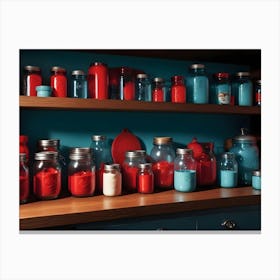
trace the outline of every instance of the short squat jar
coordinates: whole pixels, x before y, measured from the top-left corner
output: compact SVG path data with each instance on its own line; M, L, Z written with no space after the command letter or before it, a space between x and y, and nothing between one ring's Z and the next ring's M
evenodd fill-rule
M151 88L151 84L147 74L137 74L136 79L135 88L136 86L135 98L136 100L141 101L152 101Z
M253 104L253 87L252 82L250 79L250 73L248 72L239 72L235 74L235 78L233 84L233 92L235 100L235 104L239 106L252 106Z
M120 170L120 165L118 164L106 164L104 165L103 182L103 194L106 196L117 196L121 195L122 191L122 176Z
M83 70L75 70L73 72L72 70L71 83L70 97L75 98L82 98L86 99L88 97L87 82L87 77Z
M20 153L20 157L19 158L20 162L19 171L20 183L19 181L20 189L20 202L21 204L26 203L29 197L29 170L27 165L26 164L26 154L22 153Z
M141 193L149 194L154 192L154 175L152 171L152 164L150 163L143 163L139 165L139 170L137 176L137 184L138 192Z
M221 105L227 105L231 103L231 85L229 79L229 73L224 72L221 72L214 74L214 81L215 87L214 85L215 97L215 103Z
M235 187L237 186L238 178L238 165L236 160L235 159L235 155L234 153L226 152L221 155L219 173L220 171L220 177L219 175L220 181L220 185L221 187L230 188Z
M259 170L254 170L252 173L252 187L257 190L261 190L261 171Z
M174 162L174 186L175 190L183 192L191 192L195 190L196 188L196 162L192 155L192 150L190 149L179 148L175 151L177 155Z
M33 191L35 196L39 199L43 200L54 199L58 197L60 193L61 189L61 169L60 165L58 161L58 152L40 152L35 154L35 161L33 167Z

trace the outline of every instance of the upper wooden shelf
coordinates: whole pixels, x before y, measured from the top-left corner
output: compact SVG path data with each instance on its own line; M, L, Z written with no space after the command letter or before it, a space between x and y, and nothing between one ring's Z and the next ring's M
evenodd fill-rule
M114 100L101 100L89 99L67 98L45 97L40 97L20 96L19 105L20 103L20 108L27 109L36 109L59 110L81 110L104 111L135 111L152 112L197 113L226 114L230 114L261 115L261 108L256 106L248 107L224 105L206 104L177 104L169 102L156 103L154 102L132 101Z

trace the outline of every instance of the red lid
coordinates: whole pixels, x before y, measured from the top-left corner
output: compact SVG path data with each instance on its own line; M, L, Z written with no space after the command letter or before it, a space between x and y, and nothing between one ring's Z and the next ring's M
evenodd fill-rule
M27 143L28 141L28 136L24 135L20 135L19 140L20 138L20 143Z
M116 163L121 164L124 162L125 158L125 154L127 151L136 150L140 150L142 149L141 144L138 138L133 134L128 131L128 129L123 129L123 131L113 140L112 147L112 156L115 164Z
M216 73L215 76L217 78L221 78L219 79L223 78L228 79L229 77L229 73L223 72L218 72L220 73Z

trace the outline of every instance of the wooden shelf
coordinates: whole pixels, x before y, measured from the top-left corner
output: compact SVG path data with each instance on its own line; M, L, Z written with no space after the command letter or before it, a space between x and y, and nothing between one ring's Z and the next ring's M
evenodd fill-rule
M261 115L261 108L256 106L234 106L226 105L204 104L176 104L169 102L156 103L154 102L132 101L116 100L103 100L87 99L67 98L45 97L38 97L20 96L19 99L20 108L25 109L30 109L63 110L81 110L104 111L134 111L153 112L196 113L226 114Z
M261 204L261 191L254 190L251 186L228 189L216 187L218 188L202 190L189 193L183 193L173 190L150 194L134 194L124 195L117 197L107 197L102 195L85 198L66 197L48 201L38 201L20 205L20 230L40 229L44 228L82 223L114 220L122 218L126 218L143 217L151 215L156 215L194 211L218 208Z

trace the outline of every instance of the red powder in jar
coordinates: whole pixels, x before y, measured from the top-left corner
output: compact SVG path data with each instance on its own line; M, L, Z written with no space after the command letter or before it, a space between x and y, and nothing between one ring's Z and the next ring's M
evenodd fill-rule
M72 175L68 176L68 186L69 190L73 196L92 196L95 190L95 173L90 171L82 171L80 172L75 173Z
M26 83L27 87L26 91L27 96L37 96L37 94L36 87L42 85L42 79L41 75L34 73L33 74L29 74L27 77Z
M186 87L183 85L174 85L176 86L172 86L171 91L171 101L174 103L186 103Z
M135 87L134 82L130 81L126 82L123 89L124 99L125 100L134 100L135 98Z
M29 176L27 175L20 175L20 202L26 202L29 196Z
M156 88L153 90L152 99L153 97L153 102L164 102L164 94L163 89L160 89Z
M138 187L138 192L141 193L153 193L154 191L154 178L153 174L140 174L142 175L138 175L138 181L137 179Z
M138 167L132 167L125 164L123 166L123 182L125 190L129 192L136 192L137 190L137 179Z
M153 163L152 168L152 170L154 174L154 183L156 187L165 188L169 188L173 186L174 176L174 164L171 162L164 161L160 161L160 162Z

